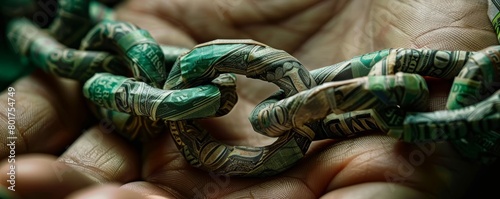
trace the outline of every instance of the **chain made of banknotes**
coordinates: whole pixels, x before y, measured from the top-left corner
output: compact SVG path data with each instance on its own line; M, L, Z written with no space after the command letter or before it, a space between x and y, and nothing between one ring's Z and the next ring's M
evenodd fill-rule
M191 49L159 45L148 32L130 23L115 21L105 17L113 15L89 11L96 4L78 0L61 0L57 18L48 29L41 29L26 19L12 19L8 25L7 34L14 49L44 71L84 83L83 92L96 116L112 122L117 131L131 139L150 139L159 134L170 132L180 152L191 165L222 175L263 177L277 174L291 167L306 154L311 141L325 139L343 139L373 131L380 131L406 142L423 142L449 140L468 159L488 163L500 156L500 85L500 46L492 46L477 52L418 49L386 49L358 56L346 61L314 70L308 71L301 62L286 52L252 40L216 40L198 45ZM280 90L257 105L249 116L249 120L256 132L278 138L274 143L264 147L228 145L215 139L198 123L200 119L222 116L230 112L237 101L234 73L270 82L278 86ZM454 80L445 111L427 112L429 94L424 76ZM491 1L489 14L498 34L498 8Z

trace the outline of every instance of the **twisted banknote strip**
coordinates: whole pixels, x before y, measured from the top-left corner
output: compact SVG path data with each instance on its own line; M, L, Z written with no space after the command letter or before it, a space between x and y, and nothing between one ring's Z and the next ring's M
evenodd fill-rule
M20 54L27 57L32 64L51 74L84 82L98 72L109 72L114 74L127 76L140 73L144 68L148 69L156 67L150 61L138 64L137 60L150 59L142 55L142 51L137 51L138 46L154 44L155 47L152 54L159 58L158 63L165 63L159 68L169 68L180 54L185 53L187 49L169 46L158 46L146 32L141 36L142 30L131 24L123 23L117 25L112 21L113 15L106 7L94 1L64 0L59 1L60 8L53 24L46 29L41 29L27 19L23 18L12 19L7 26L7 36L14 50ZM165 131L165 125L161 122L137 115L132 115L108 109L89 103L91 109L97 117L102 119L107 123L112 123L117 131L130 138L145 140ZM112 52L94 50L69 48L68 45L72 45L92 39L96 40L95 36L101 34L101 31L108 31L120 26L128 28L123 32L114 32L125 38L134 37L140 39L125 46L119 46L119 38L114 38L116 42L108 48L114 48ZM157 74L151 72L149 76L134 75L143 81L164 81L165 79L158 80ZM99 45L94 43L91 47L88 42L82 48L89 48L100 49ZM104 41L113 43L113 38L103 38ZM84 24L92 24L81 26L80 21ZM110 29L102 29L103 25ZM68 33L72 37L67 37Z
M386 49L355 57L349 60L309 72L297 59L283 51L252 40L217 40L201 44L190 50L181 48L159 45L148 32L132 24L102 18L103 14L96 15L91 9L94 4L84 1L61 0L57 19L47 30L42 30L24 19L12 20L8 26L9 39L15 49L45 71L50 73L84 82L83 92L96 116L111 121L122 134L132 139L147 139L164 132L170 132L179 150L191 165L222 175L247 176L270 176L281 172L292 166L304 156L313 140L347 138L371 131L380 131L407 142L450 140L462 154L469 158L487 162L500 155L498 142L500 94L498 90L500 46L493 46L477 52L432 50L428 49ZM198 119L226 115L237 101L234 73L276 84L280 90L256 106L249 117L251 124L258 133L278 138L273 144L261 147L228 145L217 140L198 124ZM453 80L453 85L447 104L449 110L426 112L429 95L424 76ZM490 7L490 13L496 13L492 20L497 32L498 8Z

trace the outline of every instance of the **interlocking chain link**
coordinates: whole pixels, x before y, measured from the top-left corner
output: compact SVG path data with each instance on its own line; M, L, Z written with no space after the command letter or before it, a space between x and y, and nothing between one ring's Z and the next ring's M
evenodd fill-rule
M7 28L9 41L19 54L28 58L36 66L47 72L82 82L84 96L90 101L89 106L98 118L109 120L117 127L117 131L129 138L147 140L161 133L170 132L180 152L191 165L222 175L263 177L277 174L291 167L304 156L313 140L330 139L344 139L372 131L380 131L406 142L451 141L465 157L486 163L500 156L500 85L500 46L492 46L477 52L433 50L429 49L386 49L358 56L340 63L309 71L295 58L286 52L252 40L216 40L198 45L191 49L160 45L144 30L133 24L106 19L102 16L113 16L90 10L107 10L94 1L60 0L58 16L48 29L41 29L26 19L12 19ZM276 84L281 89L257 105L249 117L255 132L278 138L273 144L261 147L228 145L217 140L198 124L198 119L226 115L237 101L234 73ZM424 76L452 80L453 84L447 103L447 110L427 112L429 93ZM489 15L498 34L499 3L490 0Z

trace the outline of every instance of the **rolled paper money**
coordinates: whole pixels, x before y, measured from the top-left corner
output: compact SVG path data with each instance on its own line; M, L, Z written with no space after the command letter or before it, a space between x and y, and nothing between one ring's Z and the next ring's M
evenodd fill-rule
M282 172L291 167L304 156L311 142L309 138L302 136L302 134L309 134L312 132L300 132L296 129L280 137L271 145L262 147L242 146L233 146L224 144L210 136L210 134L193 120L183 120L179 121L166 121L167 124L176 144L188 163L195 167L201 168L219 175L232 176L255 177L263 177L272 176Z
M491 46L480 51L472 56L453 82L451 91L446 106L449 109L455 109L468 106L476 103L488 97L497 90L500 89L500 46Z
M488 0L488 10L487 14L492 23L493 27L493 28L495 31L496 32L498 41L500 41L500 1L498 0Z
M90 0L58 0L58 8L56 17L49 27L49 32L53 35L56 40L65 45L72 48L78 48L82 39L91 28L92 28L93 24L90 15Z
M430 76L440 78L451 79L456 76L472 54L474 52L462 51L448 51L424 49L407 49L402 48L398 49L386 49L369 53L351 58L352 59L329 66L311 71L311 73L317 82L341 81L369 75L393 75L398 72L413 73L419 74L423 76Z
M142 116L132 115L107 109L100 107L93 103L89 101L88 105L93 114L99 119L99 126L103 132L110 133L115 132L130 140L137 141L147 141L152 139L166 132L166 127L163 121L159 120L151 120L150 118Z
M223 73L236 73L263 80L272 82L279 86L287 96L291 96L299 92L314 87L315 83L308 71L294 58L286 52L272 48L251 40L218 40L199 45L178 59L174 66L164 87L166 89L180 89L195 86L209 82ZM314 137L314 132L306 126L294 129L281 137L271 145L262 147L238 146L232 146L222 143L211 137L209 133L198 125L196 120L167 121L166 123L179 149L188 162L192 165L218 174L234 176L252 176L263 177L277 174L292 166L303 157Z
M271 82L275 84L285 91L285 95L290 95L315 86L315 82L312 78L307 69L296 59L284 51L275 49L255 41L251 40L214 40L214 41L201 44L196 46L186 54L180 57L169 75L168 79L163 88L170 89L183 88L201 84L212 80L222 73L235 73L245 75L250 78L254 78Z
M464 68L460 75L468 77L457 77L453 84L452 90L448 99L447 108L451 109L468 106L478 102L481 98L488 95L487 93L499 89L498 80L489 85L488 80L491 80L494 73L494 66L496 65L496 71L498 76L498 49L489 49L489 51L481 51L482 55L478 55L478 63L468 63L469 66ZM494 162L500 156L498 152L500 147L500 142L498 138L500 135L500 130L485 131L480 133L472 133L468 134L462 139L451 141L456 149L465 157L474 161L479 161L486 164ZM500 42L500 28L499 17L500 1L496 0L488 0L488 16L492 22L493 28L497 34L497 38ZM491 61L491 63L486 62Z
M490 164L495 162L500 156L500 134L498 130L493 131L488 131L480 133L475 133L467 134L464 138L457 140L452 140L453 146L465 157L470 160L474 161L478 161L484 164Z
M381 76L370 76L335 82L327 82L279 101L267 99L262 103L258 104L251 114L249 118L255 131L265 135L274 137L279 136L291 129L303 126L305 124L323 118L332 113L340 114L345 112L370 109L374 108L397 107L409 110L426 110L429 93L424 79L420 75L404 73L399 72L395 75ZM277 99L284 96L281 94L276 94Z
M451 79L457 75L463 67L472 53L465 51L449 51L425 49L404 49L391 49L388 55L374 65L368 75L392 75L398 72L413 73L419 74L423 76L428 76L445 79Z
M386 49L355 57L350 60L311 71L312 76L316 81L318 85L326 82L335 81L343 81L368 75L372 76L385 75L393 75L400 71L441 78L450 79L457 74L473 53L464 51L445 51L422 49ZM289 99L285 99L287 106L282 103L275 106L277 110L272 110L273 104L284 98L280 92L267 99L256 107L249 118L254 126L255 130L264 134L272 136L278 136L290 129L295 120L289 118L302 116L305 122L299 122L294 126L299 126L314 118L305 119L312 115L318 118L322 118L327 108L325 108L321 111L313 111L308 114L295 114L286 106L291 107L295 110L302 106L302 102L293 103L299 98ZM347 117L350 113L341 115L331 114L326 118L336 118L332 120L325 120L321 123L310 124L312 129L322 128L314 131L327 136L334 136L330 138L338 138L342 135L347 135L352 136L362 132L373 130L381 130L385 132L389 132L389 126L393 127L401 123L404 114L389 108L387 112L380 109L362 111L358 113L368 117L370 121L378 121L377 126L368 126L360 127L355 130L352 126L348 128L347 124L353 121L359 121L359 119ZM400 108L406 108L406 111L424 111L427 106L427 102L428 90L422 86L422 98L419 99L420 92L419 88L414 88L412 94L405 99L410 99L414 98L415 102L406 104L407 106L401 107L402 103L399 104ZM365 100L360 99L352 100L344 100L350 102L356 102L354 105L365 102L366 107L360 106L357 108L343 110L358 110L373 106L373 101L378 98L366 97ZM395 96L400 96L401 92L396 89L392 89L392 91L381 89L382 92L395 93ZM314 107L324 107L329 105L321 106L322 103L316 103ZM421 78L419 83L414 85L425 85ZM367 95L348 95L358 97ZM342 129L337 128L340 122ZM334 130L339 130L342 132L334 132ZM383 115L388 115L382 120ZM338 114L343 111L337 111ZM356 113L351 116L357 116ZM269 101L274 98L273 102Z
M91 29L82 41L80 48L82 50L109 50L117 52L127 60L129 66L132 71L134 78L147 83L151 83L154 87L161 88L166 79L168 70L164 68L165 59L159 44L152 38L149 32L129 23L104 20Z
M217 115L218 109L225 108L222 104L235 104L237 101L227 101L234 98L225 99L221 97L227 96L236 95L234 87L235 81L235 76L225 75L221 77L226 85L233 85L233 89L226 89L222 91L231 92L228 94L221 92L216 84L208 84L190 88L175 90L165 90L153 87L143 82L139 82L122 76L118 76L107 73L98 73L86 82L83 89L84 96L99 106L110 110L123 112L134 115L150 117L154 121L162 119L171 120L180 120L209 117Z
M314 140L333 139L344 139L361 135L368 132L383 132L387 133L392 129L400 128L403 124L404 119L406 115L406 111L396 107L385 107L381 108L375 108L348 112L341 114L330 114L321 120L307 124L306 125L311 127L316 133Z
M377 51L369 53L354 57L349 60L345 61L335 64L310 71L311 74L315 80L318 85L326 82L347 80L359 77L367 76L374 65L383 59L388 56L392 49L385 49L383 50Z
M8 33L8 38L13 48L20 54L28 57L30 61L40 68L49 73L55 74L59 76L78 80L83 82L90 78L94 73L107 71L117 74L127 74L124 61L115 56L105 52L87 51L81 51L67 48L63 45L59 43L53 38L37 27L27 19L17 19L10 22L7 29Z
M497 131L496 135L500 129L500 91L498 91L485 100L473 105L453 110L446 110L423 113L408 113L404 121L402 128L398 129L392 129L389 134L402 140L408 142L418 142L442 140L458 140L467 137L468 135L481 134ZM493 143L496 143L500 135L494 137L494 140L489 140Z
M90 1L89 9L91 20L94 25L101 21L106 20L113 20L115 19L114 10L101 3L97 1Z

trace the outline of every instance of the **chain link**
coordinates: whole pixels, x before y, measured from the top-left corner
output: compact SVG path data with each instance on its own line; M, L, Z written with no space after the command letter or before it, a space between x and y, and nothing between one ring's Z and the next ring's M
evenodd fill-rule
M344 139L375 130L380 131L406 142L451 141L465 157L486 163L500 156L500 85L500 46L492 46L477 52L433 50L429 49L386 49L358 56L346 61L311 71L307 70L299 61L286 52L252 40L214 40L189 49L159 45L149 33L133 24L102 18L113 15L90 11L94 7L102 9L102 5L76 0L60 0L56 19L48 29L41 29L26 19L12 19L6 29L10 43L20 55L28 57L32 64L48 73L77 80L85 84L82 89L90 108L98 118L109 120L116 125L118 132L131 139L147 140L165 132L170 132L179 150L191 165L222 175L263 177L277 174L291 167L304 156L313 140L330 139ZM238 99L235 88L235 77L233 73L270 82L279 86L280 90L256 106L249 117L251 124L258 133L279 138L272 145L260 147L227 145L215 139L197 123L199 119L225 115L232 109ZM454 80L447 104L447 110L427 112L429 93L424 76ZM497 28L498 8L491 21Z

